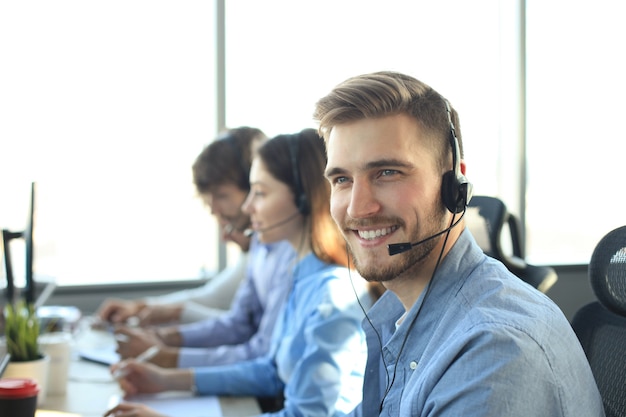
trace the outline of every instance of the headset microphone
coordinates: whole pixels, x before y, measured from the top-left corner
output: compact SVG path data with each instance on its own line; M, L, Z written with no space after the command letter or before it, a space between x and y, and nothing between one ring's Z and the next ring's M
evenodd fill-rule
M297 217L297 216L301 215L300 211L298 211L286 218L276 223L266 227L257 230L248 228L243 232L244 236L249 237L251 237L254 233L255 232L264 232L278 227L281 226Z
M412 243L410 242L397 243L393 244L388 244L388 250L389 256L396 255L407 251L411 249L415 246L422 244L439 236L449 231L459 223L463 217L466 211L463 211L461 216L451 225L445 229L437 233L417 242Z

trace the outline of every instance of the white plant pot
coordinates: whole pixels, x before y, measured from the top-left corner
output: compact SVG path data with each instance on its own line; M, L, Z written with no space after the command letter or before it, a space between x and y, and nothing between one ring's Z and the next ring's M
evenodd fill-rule
M39 392L37 400L38 405L42 404L46 397L48 380L49 364L49 356L45 355L43 358L34 361L22 362L16 362L10 361L3 375L3 378L30 378L35 380L39 386Z

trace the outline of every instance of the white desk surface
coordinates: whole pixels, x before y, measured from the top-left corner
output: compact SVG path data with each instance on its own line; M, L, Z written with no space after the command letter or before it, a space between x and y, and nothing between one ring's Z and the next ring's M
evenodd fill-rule
M122 392L110 374L107 366L86 361L79 358L77 352L78 348L86 346L95 347L103 341L101 334L91 334L87 337L84 333L76 339L74 346L74 352L70 366L67 390L66 395L56 395L48 394L46 398L38 408L37 417L72 417L76 416L85 417L102 417L104 412L119 402ZM246 397L220 397L219 401L223 417L240 417L261 414L258 404L254 398Z

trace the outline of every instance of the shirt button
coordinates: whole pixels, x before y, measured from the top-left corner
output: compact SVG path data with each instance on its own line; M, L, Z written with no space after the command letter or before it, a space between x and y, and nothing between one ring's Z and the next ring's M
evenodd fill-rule
M409 365L409 366L411 370L415 370L417 367L417 362L413 361L411 361Z

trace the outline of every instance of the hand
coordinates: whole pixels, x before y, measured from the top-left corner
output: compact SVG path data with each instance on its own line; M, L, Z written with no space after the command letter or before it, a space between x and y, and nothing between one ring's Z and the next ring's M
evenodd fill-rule
M124 323L131 317L135 316L145 307L145 303L139 301L116 299L106 299L101 305L96 312L96 316L102 320L114 323Z
M178 366L179 352L179 348L169 345L169 340L180 343L180 336L176 327L168 328L149 329L131 328L117 325L116 330L117 347L116 351L122 359L134 358L153 346L158 346L158 352L155 356L148 360L148 362L167 368L174 368ZM163 339L162 333L168 338Z
M222 240L226 241L231 241L235 243L240 247L242 251L247 252L250 246L251 237L244 232L250 227L250 219L247 214L240 212L236 218L227 219L223 218L218 219L221 231Z
M157 346L160 348L166 347L158 336L155 330L151 329L132 328L124 326L116 326L115 331L117 343L117 347L116 351L122 359L133 358L145 351L152 346Z
M143 404L125 402L127 403L121 403L109 410L104 414L104 417L110 416L119 417L168 417L164 415L159 413L154 410Z
M166 376L168 370L162 368L156 365L145 362L141 363L129 358L111 366L110 369L111 374L116 378L121 388L128 397L139 393L156 393L170 390Z
M245 252L249 250L251 237L245 234L245 229L243 230L234 230L226 237L222 240L228 241L229 240L233 242L239 246L241 250Z
M166 327L160 327L156 329L156 333L160 340L166 345L172 347L180 347L183 345L183 341L182 336L179 330L178 326L168 326Z
M139 321L139 325L143 327L174 322L179 321L180 319L183 308L179 303L174 305L163 305L147 306L142 309L137 314Z
M110 370L113 375L119 370L122 374L116 377L121 388L128 397L139 393L155 393L172 390L181 391L189 391L194 383L192 370L188 369L165 369L150 363L140 363L132 359L122 361L110 367Z

